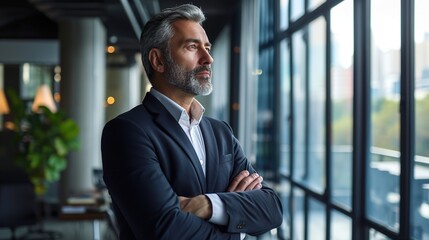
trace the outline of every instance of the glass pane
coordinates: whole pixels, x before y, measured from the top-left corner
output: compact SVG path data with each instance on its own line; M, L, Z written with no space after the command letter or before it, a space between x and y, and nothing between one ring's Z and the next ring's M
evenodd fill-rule
M371 149L370 160L368 168L367 203L367 213L370 218L391 229L397 231L399 227L399 181L400 169L399 158L400 154L399 149L399 111L400 89L400 20L401 16L400 11L400 0L373 0L371 4L371 115Z
M293 151L294 155L293 159L294 163L294 169L293 176L296 180L300 180L305 177L305 132L305 123L306 93L305 68L306 64L305 57L305 45L302 30L293 35L292 39L293 65L292 63L293 73L293 77L292 81L293 87L293 134L294 138Z
M289 206L290 200L290 193L291 189L290 182L288 181L281 181L280 186L277 190L281 199L283 208L283 220L282 225L278 229L278 233L279 239L290 239L290 233L291 235L290 229L291 223L290 204Z
M273 136L275 136L273 122L273 115L274 103L273 99L274 93L274 76L273 67L274 51L273 47L263 50L260 55L259 62L259 66L261 67L261 71L258 76L257 87L258 91L257 92L257 122L256 163L257 169L263 170L263 176L267 179L272 179L274 172L279 170L273 159L275 159L273 154L274 152Z
M28 63L24 63L21 67L21 82L20 95L22 99L26 100L33 99L35 95L37 89L39 85L44 84L51 86L54 78L54 67L49 65L32 64Z
M279 23L280 30L284 30L288 28L289 24L289 0L280 0L280 11L279 15L280 21L280 25Z
M290 72L289 49L287 41L283 40L280 44L280 83L281 87L280 98L280 125L279 123L280 131L280 172L286 175L289 175L290 159L289 161L290 146L290 141L289 143L290 135L289 129L290 127L290 105L289 107L290 99Z
M309 24L309 70L309 92L308 96L309 100L309 117L308 122L309 126L307 143L308 142L309 157L308 172L306 175L307 184L315 190L322 194L325 188L325 180L326 152L325 129L326 123L325 119L326 105L326 37L326 22L324 17L320 17Z
M331 11L331 106L332 110L331 114L332 138L332 150L331 154L332 158L332 197L333 201L346 205L347 207L351 207L352 180L352 131L353 123L352 119L353 109L353 44L354 40L353 33L353 0L347 0L334 7Z
M369 240L389 240L392 238L389 238L383 234L373 229L370 229L370 233Z
M314 199L310 199L309 202L309 225L307 230L308 239L315 240L325 240L326 234L326 215L325 206L320 202Z
M352 238L352 222L351 218L341 213L336 211L332 211L331 218L331 240L351 240Z
M293 239L296 240L304 240L304 228L305 224L304 219L304 206L305 200L303 191L297 188L294 188L293 193L294 194L293 199L292 205L293 217L293 230L292 228L293 235Z
M429 128L427 119L429 115L429 45L429 16L427 12L429 8L429 2L426 0L415 0L415 122L415 153L414 178L412 193L412 198L411 211L414 224L412 227L413 238L421 240L429 240L429 150Z
M291 21L294 21L301 17L304 13L304 0L291 0Z
M260 43L264 43L268 41L273 38L274 34L274 14L272 14L274 11L274 1L272 0L267 0L263 1L260 1Z
M327 1L325 0L307 0L309 1L308 4L308 10L311 11L312 11L318 7L325 2Z

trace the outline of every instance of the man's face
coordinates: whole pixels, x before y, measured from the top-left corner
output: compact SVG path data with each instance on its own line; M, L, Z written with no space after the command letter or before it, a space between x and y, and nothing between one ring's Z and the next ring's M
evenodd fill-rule
M211 45L203 28L196 22L184 20L180 20L173 23L174 34L170 42L170 54L166 53L165 59L166 63L166 77L168 82L188 93L195 95L206 95L210 94L212 90L211 75L211 63L214 61L209 53Z

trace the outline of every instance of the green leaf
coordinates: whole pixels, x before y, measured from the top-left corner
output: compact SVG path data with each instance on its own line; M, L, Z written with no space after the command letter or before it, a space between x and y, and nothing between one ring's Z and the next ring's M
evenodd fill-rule
M67 164L67 162L65 158L58 158L57 164L56 166L58 171L62 171L66 168Z
M73 120L69 119L64 121L59 125L59 129L60 131L62 136L67 140L71 140L77 137L79 133L79 128L78 126Z
M29 154L28 157L29 165L30 169L34 169L39 168L42 162L42 157L40 155L32 153L33 154Z
M61 156L65 156L68 152L68 148L67 147L64 143L63 140L58 137L57 136L54 140L54 144L55 148L57 154Z

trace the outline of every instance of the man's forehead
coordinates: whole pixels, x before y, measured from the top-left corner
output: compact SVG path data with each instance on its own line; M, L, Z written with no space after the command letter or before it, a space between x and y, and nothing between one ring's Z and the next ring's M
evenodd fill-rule
M174 33L173 38L179 39L182 41L199 41L203 43L204 44L210 44L208 37L203 27L198 23L193 21L187 20L177 20L179 21L175 21L172 25L174 30Z

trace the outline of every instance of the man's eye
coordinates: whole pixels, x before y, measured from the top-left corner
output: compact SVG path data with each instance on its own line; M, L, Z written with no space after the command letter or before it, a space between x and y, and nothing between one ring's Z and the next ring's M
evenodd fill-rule
M206 48L207 52L211 52L211 48Z

